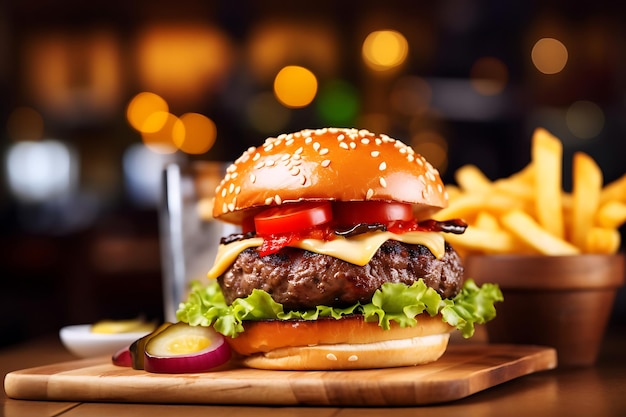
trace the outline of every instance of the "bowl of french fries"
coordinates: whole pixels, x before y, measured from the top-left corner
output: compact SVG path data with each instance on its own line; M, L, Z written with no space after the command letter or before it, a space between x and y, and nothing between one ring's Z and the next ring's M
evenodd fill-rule
M534 344L552 346L557 350L559 367L586 366L595 364L617 291L624 283L624 254L622 250L620 229L626 222L626 174L605 185L601 169L591 157L582 151L574 153L572 163L572 184L570 192L563 189L563 147L561 141L541 127L532 134L531 159L527 166L509 177L491 181L474 165L465 165L455 172L456 184L447 186L450 199L450 205L435 216L439 219L462 218L469 224L465 234L446 237L464 259L466 275L479 283L496 282L503 291L505 301L498 306L498 316L486 326L490 343Z

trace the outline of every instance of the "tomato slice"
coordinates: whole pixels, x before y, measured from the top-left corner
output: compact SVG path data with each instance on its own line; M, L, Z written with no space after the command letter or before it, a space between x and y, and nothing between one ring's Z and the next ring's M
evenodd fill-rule
M254 221L256 232L261 235L268 235L294 232L308 229L331 221L333 217L331 202L320 202L318 203L299 203L287 204L265 210L255 216Z
M350 226L362 223L378 223L387 224L397 221L413 221L413 215L412 206L406 203L377 201L355 201L353 202L338 202L334 204L333 210L333 214L335 222L338 226Z

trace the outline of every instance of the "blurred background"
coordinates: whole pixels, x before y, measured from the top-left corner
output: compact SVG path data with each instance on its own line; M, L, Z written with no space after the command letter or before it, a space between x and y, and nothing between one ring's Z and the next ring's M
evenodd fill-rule
M229 161L268 136L308 128L339 126L366 128L408 142L439 168L446 183L454 183L454 170L471 162L493 179L512 174L529 162L531 132L540 125L564 141L564 187L568 188L572 153L582 149L601 165L607 183L626 173L626 13L619 2L604 0L572 2L550 1L445 0L437 1L240 1L190 0L164 1L4 0L0 6L0 346L55 331L64 324L87 323L106 318L163 317L158 213L162 169L166 163L202 160ZM625 321L623 300L615 306L613 321Z

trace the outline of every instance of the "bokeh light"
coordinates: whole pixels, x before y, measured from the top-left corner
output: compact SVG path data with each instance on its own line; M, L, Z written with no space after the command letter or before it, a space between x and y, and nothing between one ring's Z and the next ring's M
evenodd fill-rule
M603 111L596 103L585 100L580 100L571 104L567 110L566 115L566 123L568 128L573 135L580 139L590 139L598 136L604 127L605 121L605 116Z
M299 108L307 106L312 102L316 95L318 87L318 83L316 77L309 69L299 66L287 66L281 69L276 76L274 82L274 92L278 100L287 107L294 108Z
M163 170L168 164L175 163L181 164L183 161L180 154L162 154L156 153L141 144L133 144L126 149L123 155L122 162L125 186L132 203L138 206L154 207L161 202L163 188L162 186Z
M561 72L567 64L568 58L568 51L565 45L559 40L552 38L542 38L536 42L532 49L531 56L532 62L539 71L545 74L555 74Z
M169 107L167 103L163 98L156 94L151 92L141 92L132 98L127 107L127 120L133 128L140 132L157 132L163 127L167 120L168 116Z
M496 95L502 93L506 86L508 81L508 69L506 65L501 59L489 56L477 59L472 66L470 73L470 82L473 89L480 94L488 96Z
M227 35L219 28L205 24L187 23L185 24L156 24L148 25L139 32L137 44L137 68L144 88L165 95L170 100L183 100L187 103L202 100L206 95L220 86L222 81L229 73L233 59L232 45Z
M357 89L351 84L343 80L336 79L329 82L321 87L317 103L317 110L324 124L331 126L352 126L359 111L359 98Z
M170 113L166 113L166 120L162 127L158 131L141 132L142 141L149 149L156 153L163 154L173 153L177 151L176 143L182 143L184 139L185 129L183 124L178 117Z
M405 37L399 32L392 30L381 30L370 33L366 38L362 47L362 54L366 64L373 69L379 71L388 70L398 66L404 62L408 54L408 43Z
M78 164L76 153L71 150L68 145L56 140L44 140L35 142L31 141L21 141L14 144L9 148L6 157L6 168L9 188L16 197L22 201L39 203L49 201L69 194L76 186L78 174L76 168Z
M40 113L33 108L24 106L14 109L9 116L7 122L7 131L9 138L16 141L29 140L38 140L42 139L44 131L44 123L43 118Z
M201 114L195 113L187 113L180 116L179 120L182 124L184 131L183 135L177 134L173 136L174 143L180 150L188 154L203 154L210 150L216 140L217 134L217 129L215 123L209 118Z

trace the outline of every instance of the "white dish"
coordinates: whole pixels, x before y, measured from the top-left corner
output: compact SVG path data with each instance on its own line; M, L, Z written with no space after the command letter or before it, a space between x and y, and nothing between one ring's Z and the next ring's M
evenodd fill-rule
M74 325L63 327L60 331L60 338L63 344L70 352L79 357L85 358L90 357L114 354L118 350L130 345L133 342L149 333L150 332L134 332L107 334L91 332L91 324L84 325Z

